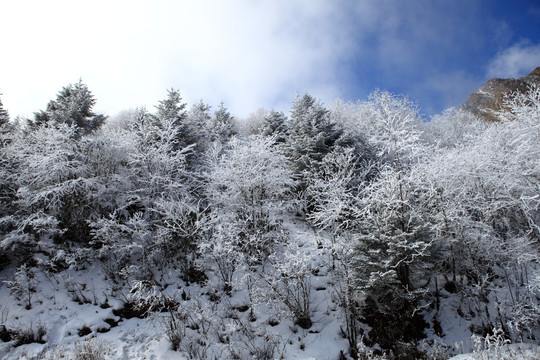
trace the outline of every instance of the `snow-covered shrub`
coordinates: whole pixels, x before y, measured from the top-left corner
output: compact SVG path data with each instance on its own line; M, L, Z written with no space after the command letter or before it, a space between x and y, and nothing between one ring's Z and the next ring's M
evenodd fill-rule
M25 264L24 264L18 268L15 274L14 280L9 281L5 281L5 283L9 289L11 294L12 295L24 305L27 310L32 309L32 299L33 295L37 290L37 286L38 284L35 278L35 273L33 269Z
M36 324L32 322L25 326L20 324L16 329L8 330L9 337L8 341L15 340L14 346L19 346L27 344L37 343L44 344L45 340L44 339L47 333L46 325L40 322Z
M128 298L131 303L131 306L144 317L157 313L165 311L172 311L178 306L178 302L174 299L164 294L156 284L146 280L135 280L132 284Z
M254 333L254 329L247 329L234 329L233 334L237 334L236 339L231 342L229 349L232 355L236 358L248 358L264 360L272 360L277 358L276 356L279 352L280 348L282 345L282 338L278 335L268 333L263 336L256 336ZM239 331L237 330L249 330L247 331ZM278 358L282 358L283 354L282 355Z
M428 340L427 339L422 341L419 345L419 349L424 352L427 358L431 360L446 360L452 357L454 353L454 346L446 343L440 340L436 339L432 339Z
M154 237L156 248L156 256L160 259L157 265L164 270L165 266L178 265L182 273L182 277L188 284L191 282L201 282L205 280L206 276L201 270L197 268L196 262L198 257L198 247L205 235L207 218L206 211L199 203L191 203L179 196L175 198L169 195L167 199L157 199L152 210L160 217L156 225L157 229L156 236Z
M295 243L288 243L282 252L273 254L268 259L271 265L271 269L265 269L265 273L262 274L262 279L266 285L267 289L261 287L259 295L257 295L271 304L280 306L286 310L285 313L293 316L295 324L305 329L309 329L312 325L312 315L311 280L312 270L311 263L312 255L307 253Z
M216 334L222 314L216 311L215 307L211 307L204 301L200 298L191 300L187 300L180 305L172 309L168 313L159 315L159 319L166 337L171 343L173 350L181 352L191 359L203 359L212 358L211 354L213 354L215 349L216 357L225 357L219 346L215 346Z
M539 354L539 350L536 345L526 344L521 343L513 344L511 342L507 337L504 331L500 328L494 328L491 333L483 337L475 335L472 336L473 348L473 353L476 359L481 360L490 360L494 359L501 360L515 360L513 359L530 360L537 359Z
M167 316L161 318L162 320L163 330L167 339L171 344L172 350L176 351L179 350L181 342L186 335L186 331L185 318L181 318L180 313L172 309Z
M11 231L4 236L0 242L0 269L12 263L17 264L30 260L34 253L37 243L35 237L30 234L24 232L20 229L16 229Z
M236 235L237 229L234 222L230 222L225 217L216 219L214 224L207 224L213 228L209 232L210 236L203 238L199 244L199 252L202 256L199 260L199 267L203 270L205 266L215 273L221 282L221 287L226 293L230 295L233 289L234 277L237 270L244 262L245 256L243 252L239 251Z
M85 292L87 289L87 284L84 282L80 283L75 280L69 274L64 281L64 286L67 291L70 295L73 301L82 304L88 304L92 303L92 300L88 298ZM94 295L94 301L95 299L95 293Z
M206 194L210 205L211 215L215 222L221 223L226 222L230 223L231 236L236 238L235 243L236 249L258 260L263 259L271 250L272 246L280 237L279 233L281 213L287 206L290 190L294 183L287 159L274 144L274 139L260 136L252 136L244 140L232 138L225 150L216 142L207 156L207 163L208 168Z
M75 344L74 356L73 360L105 360L110 358L114 353L112 345L106 341L95 338L91 338L83 341L77 341Z

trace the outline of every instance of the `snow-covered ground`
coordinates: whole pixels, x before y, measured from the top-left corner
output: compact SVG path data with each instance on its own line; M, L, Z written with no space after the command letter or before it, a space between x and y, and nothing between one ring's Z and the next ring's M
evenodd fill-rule
M255 321L250 321L246 307L250 306L247 291L239 286L228 296L219 290L215 279L210 279L207 286L201 287L195 284L188 286L175 273L167 274L165 281L169 285L165 292L180 299L184 290L189 299L181 300L180 307L193 311L190 315L209 325L210 329L194 331L186 328L185 336L193 338L184 340L179 351L173 351L164 331L168 313L159 313L144 319L135 318L124 319L114 314L112 310L121 308L123 299L115 299L110 295L111 286L98 265L77 270L71 269L55 274L50 274L40 271L36 272L37 290L31 297L32 308L27 310L9 293L9 289L4 285L0 287L2 322L9 329L28 329L36 333L40 327L45 330L44 344L33 343L14 347L14 342L0 342L0 358L8 360L40 356L44 358L63 355L71 356L84 345L92 346L107 354L106 358L123 359L174 359L191 358L186 350L189 341L201 341L208 357L229 358L231 349L237 348L239 354L252 353L266 345L271 346L274 357L292 359L337 359L341 351L346 354L348 347L347 341L341 334L340 310L333 295L332 281L323 258L312 261L318 268L317 276L311 275L313 326L307 330L295 325L291 318L281 309L262 302L254 306ZM302 251L316 253L316 235L305 229L293 228L289 238L299 240ZM12 273L4 270L1 281L11 278ZM256 335L244 336L245 329ZM243 273L239 272L236 277L241 280ZM219 339L215 334L221 334L225 339ZM124 296L129 296L124 288Z
M0 359L49 359L72 358L85 351L96 352L110 359L178 359L205 358L265 358L334 360L348 354L348 343L342 334L342 314L334 292L328 252L318 246L318 235L303 223L290 220L284 224L289 240L311 259L311 303L313 326L305 330L295 324L285 309L270 302L260 301L252 305L243 279L246 274L245 269L237 272L235 286L230 296L221 291L218 279L211 277L203 287L197 284L186 285L174 271L164 275L162 283L167 284L164 294L179 301L178 319L182 319L181 338L178 351L173 350L166 330L171 320L170 313L157 313L145 319L134 317L126 320L114 312L129 298L128 289L122 289L111 296L111 286L100 267L95 265L53 274L42 271L36 272L37 291L31 294L32 309L26 310L10 293L6 285L0 286L1 323L11 330L20 329L36 333L40 328L44 330L43 344L33 343L14 347L15 341L0 343ZM442 339L437 336L432 326L426 330L427 337L423 342L428 354L445 354L449 357L462 352L467 353L474 350L470 329L470 322L458 314L459 295L441 291L441 310L437 316L444 334ZM538 347L511 347L509 353L527 359L540 359ZM477 353L454 356L456 360L496 358ZM0 281L12 278L12 269L3 271ZM432 311L425 314L425 319L432 325L436 313ZM258 299L266 298L259 294Z

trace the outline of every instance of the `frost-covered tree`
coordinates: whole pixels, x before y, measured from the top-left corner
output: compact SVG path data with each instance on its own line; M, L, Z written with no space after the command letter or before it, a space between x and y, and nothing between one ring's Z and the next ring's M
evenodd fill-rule
M484 131L489 124L477 118L470 113L458 109L452 108L444 111L442 114L433 116L431 120L423 124L423 128L422 137L425 142L432 144L439 148L454 148L476 141L477 136Z
M434 158L428 171L432 180L440 190L438 196L443 205L438 208L438 220L432 223L438 226L436 234L440 238L446 237L448 249L446 267L439 270L446 273L453 283L459 282L458 286L473 303L476 312L483 314L481 326L492 327L494 318L498 318L509 334L514 334L517 324L530 330L535 326L529 320L538 313L537 301L527 288L526 284L537 266L539 229L538 202L539 181L538 148L540 144L538 134L540 92L534 88L527 94L518 95L508 102L510 120L495 124L490 124L472 140L468 140ZM499 302L499 313L488 312L484 302ZM496 293L502 288L506 295L501 297Z
M359 168L364 170L361 180L347 186L339 185L348 191L334 189L341 194L335 204L348 205L337 209L349 209L343 221L329 227L337 235L334 247L334 258L338 260L337 269L345 277L339 280L341 300L344 306L348 338L351 342L359 335L353 315L360 310L355 306L355 292L361 291L366 295L363 313L380 314L379 325L369 322L373 327L372 336L385 347L392 346L392 341L407 341L414 331L408 333L397 331L385 338L381 326L401 322L404 328L411 326L420 295L426 291L425 286L430 277L426 267L430 265L427 261L431 255L432 241L429 224L432 215L427 211L431 206L432 191L429 184L424 183L421 171L416 168L427 152L424 144L420 141L419 118L417 111L407 99L394 96L389 93L377 91L371 95L369 102L342 109L345 113L333 113L333 118L340 118L350 136L363 134L368 140L365 147L368 151L366 164L372 165ZM343 173L340 177L346 183L353 179L354 169L349 166L339 171L328 171L331 177ZM319 209L314 215L320 216L331 224L336 221ZM360 115L359 124L346 120ZM351 150L349 156L363 152Z
M287 125L287 118L283 112L278 112L271 110L264 118L261 130L261 134L265 136L271 136L275 137L275 141L280 144L285 143L287 139L287 134L288 130Z
M208 159L208 168L206 192L213 216L226 216L232 223L237 224L238 248L242 251L258 258L265 252L269 251L271 245L276 239L276 228L279 224L280 212L288 201L288 194L293 184L292 176L286 157L273 146L275 139L258 136L252 136L244 140L234 138L230 141L228 150L223 151L217 143L210 153Z
M1 208L0 213L0 218L5 215L13 212L12 201L14 200L17 188L16 179L16 173L18 170L17 162L13 156L10 144L13 142L14 138L18 136L19 130L17 126L9 122L9 116L6 110L4 109L0 98L0 204Z
M21 164L27 171L20 174L19 181L21 186L18 191L18 205L25 214L31 218L38 212L41 211L58 219L60 228L66 229L65 235L75 241L88 241L89 231L87 227L88 212L91 208L90 199L90 189L94 187L91 171L85 161L82 148L83 144L75 139L78 137L76 127L63 124L56 128L43 127L29 134L18 144L17 157Z
M199 268L212 271L218 277L221 287L226 294L230 295L234 287L237 271L245 261L245 253L241 250L242 244L239 242L238 235L241 230L240 225L234 221L234 217L222 212L217 212L212 214L206 223L204 229L205 235L198 244L198 250L201 255L199 263Z
M291 115L288 124L289 131L288 136L289 155L293 163L294 169L297 174L301 174L305 170L317 167L325 155L330 152L334 144L341 134L340 130L336 128L335 124L330 121L328 110L316 99L306 93L301 96L297 96L293 103L291 110Z
M136 133L135 148L129 155L131 159L131 165L137 176L139 195L144 203L142 206L148 207L153 200L161 194L170 194L183 193L187 188L190 177L186 168L187 158L191 153L194 145L190 145L180 148L176 138L178 134L178 128L174 126L163 126L160 120L150 114L144 109L140 109L134 114L135 118L132 125Z
M364 112L367 116L366 120L367 124L368 136L369 141L378 147L378 155L387 161L389 161L399 168L405 167L409 161L419 156L424 149L420 144L420 131L418 127L421 122L417 107L407 98L403 96L397 96L385 91L378 90L369 95L370 100L366 105Z
M350 148L342 148L340 147L335 149L324 158L319 169L319 173L311 178L308 187L308 193L315 203L313 211L309 214L308 219L316 226L321 229L327 229L334 233L338 233L342 229L347 229L355 226L350 223L354 220L353 215L355 210L357 198L354 194L359 190L355 187L361 182L360 174L357 174L356 163L358 160L354 153L354 149Z
M58 94L56 100L51 100L48 104L46 110L36 113L33 121L29 121L29 126L33 128L45 124L52 124L56 126L62 124L72 125L76 128L76 132L78 136L91 133L99 129L106 120L106 116L94 113L93 108L96 101L93 95L81 79L78 83L70 84L62 89Z
M0 97L0 133L2 130L3 126L7 124L9 121L9 114L7 110L5 109ZM0 96L2 95L0 92Z
M159 104L156 106L157 112L155 116L156 126L168 131L164 132L169 136L167 139L161 139L161 142L167 142L171 151L176 151L185 147L191 143L189 129L185 124L185 120L187 117L186 104L182 102L182 98L178 90L170 89L172 90L168 90L168 95L166 99L159 101Z
M431 240L428 226L430 219L425 217L423 210L429 200L429 189L424 190L418 184L414 174L399 174L392 170L381 171L380 179L367 187L362 199L363 205L360 215L362 220L362 234L359 238L359 257L358 270L362 273L357 277L368 287L381 281L397 282L404 290L412 291L415 287L412 282L410 267L429 255L428 251L431 244Z
M228 141L231 137L237 134L235 119L228 110L222 102L206 124L206 131L212 143L213 142L218 141L224 143Z
M175 196L159 197L155 202L152 209L157 216L155 240L156 246L156 255L160 257L159 267L164 270L169 266L174 264L179 266L183 279L188 283L204 280L205 276L203 272L198 268L197 264L199 245L206 237L207 224L206 223L207 219L206 208L203 207L200 202L190 197L178 194Z
M94 239L93 244L98 249L97 256L102 262L107 275L113 281L125 281L142 280L149 281L154 280L154 268L159 259L154 256L156 248L154 240L155 234L152 228L152 224L145 218L145 214L141 212L136 212L127 219L121 219L118 213L112 214L108 217L99 219L92 223L92 234Z
M47 126L40 127L15 138L9 145L9 155L18 168L27 171L19 171L13 176L17 195L15 203L17 211L12 218L17 225L12 229L9 236L13 239L20 238L20 242L9 242L13 245L25 243L38 245L55 255L54 242L87 244L91 239L89 222L113 212L129 187L130 181L125 170L127 162L126 148L119 143L123 138L119 136L90 136L80 137L76 125L59 124L55 127ZM10 251L17 251L11 244Z
M125 270L124 280L149 280L155 273L150 269L155 266L162 270L171 264L180 265L182 274L189 281L192 272L199 226L201 208L192 192L197 187L195 178L187 166L188 160L194 145L183 146L187 139L182 131L185 113L178 92L171 90L167 99L161 102L156 115L149 114L144 108L138 109L131 114L132 118L127 121L132 132L120 131L125 145L125 177L127 188L119 194L114 211L92 223L93 245L99 248L100 260L109 273L113 274L118 271L111 271L119 266ZM129 268L143 260L147 268L142 272L132 272Z
M270 112L270 111L265 108L260 108L255 111L251 113L245 118L241 118L236 121L237 136L242 137L261 133L262 128L266 118Z
M204 153L211 145L214 140L213 136L211 135L212 127L212 122L211 106L205 103L202 100L194 104L193 104L187 113L187 117L185 121L186 126L189 128L193 143L196 144L194 149L196 160L193 161L199 166L203 162L202 158L204 158Z

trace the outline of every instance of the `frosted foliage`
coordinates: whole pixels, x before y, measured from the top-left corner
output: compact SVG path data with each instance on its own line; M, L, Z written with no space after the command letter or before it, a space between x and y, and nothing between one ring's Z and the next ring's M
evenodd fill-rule
M291 174L287 166L287 159L273 145L272 138L253 136L245 140L236 138L232 139L227 150L222 153L219 149L219 145L215 144L216 148L211 152L209 177L212 181L209 188L209 195L215 207L230 207L240 212L245 210L253 216L268 214L271 209L279 207L281 201L285 200L286 196L292 183Z
M208 159L208 184L206 189L212 212L215 221L226 221L231 223L238 237L238 245L241 250L257 257L257 253L269 251L268 247L276 240L280 216L283 209L287 207L288 194L293 183L287 160L274 145L274 139L257 136L252 136L245 140L235 138L231 139L228 149L221 151L219 143L215 143Z
M413 175L407 175L388 168L380 174L380 179L366 188L366 195L362 200L365 205L360 209L360 215L365 232L361 235L358 249L360 256L359 261L362 274L360 278L368 287L382 279L392 278L399 281L405 287L411 287L411 268L428 256L431 243L429 235L429 220L424 212L422 193L417 187L416 179Z
M330 121L329 112L320 102L308 94L301 96L297 96L294 102L291 111L291 115L288 124L288 135L289 157L292 159L295 171L299 173L305 170L311 170L317 167L322 158L330 151L341 134L341 131L336 128L335 124Z
M283 252L274 254L269 257L271 263L274 268L263 275L263 280L268 285L268 290L260 289L258 297L265 300L274 306L281 306L286 312L292 316L296 324L303 328L307 329L311 327L312 323L311 314L312 309L311 288L311 263L312 255L308 253L297 245L291 243L284 247Z
M461 146L465 144L471 144L475 142L477 137L481 133L488 127L488 124L478 119L473 114L454 108L445 110L441 115L435 115L431 120L423 126L423 137L427 143L431 143L441 148L452 148Z
M317 226L324 229L331 229L337 231L339 227L345 229L351 226L351 213L355 211L357 198L353 187L358 175L356 169L356 163L357 159L353 149L343 149L341 148L329 154L324 158L318 174L310 179L308 190L309 197L313 198L315 203L314 210L309 214L308 218Z
M418 111L414 105L407 98L395 96L388 92L384 91L376 91L370 95L371 102L366 105L368 112L366 120L370 129L370 140L376 144L380 145L380 156L395 156L398 162L404 161L406 157L415 158L422 149L418 144L420 137L420 132L417 127L420 121Z
M42 358L56 348L67 356L112 356L128 358L429 358L454 356L453 342L464 341L463 348L472 345L477 357L507 356L516 342L538 343L540 274L539 254L540 222L540 90L533 86L528 94L514 94L506 99L506 111L498 123L483 123L464 111L451 109L423 124L417 108L407 98L376 90L367 101L352 103L335 102L328 109L308 94L295 98L289 119L282 112L266 111L254 115L257 121L236 134L236 121L222 104L214 113L202 101L187 111L179 92L171 89L152 114L142 107L123 114L120 122L84 133L74 121L51 121L52 108L36 115L36 122L24 128L14 125L0 130L0 276L4 281L0 287L0 358ZM94 103L81 101L80 108L66 100L74 112L88 112ZM20 339L48 342L13 346ZM99 346L99 338L111 339L111 348ZM146 323L157 319L162 328ZM67 113L59 107L57 116Z

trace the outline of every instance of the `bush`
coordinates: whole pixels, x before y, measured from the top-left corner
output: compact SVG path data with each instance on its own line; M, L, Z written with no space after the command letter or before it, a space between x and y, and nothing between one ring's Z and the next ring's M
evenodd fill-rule
M105 360L109 358L113 353L111 345L104 341L95 338L91 338L84 341L80 341L75 343L74 360Z

